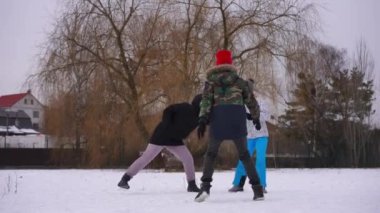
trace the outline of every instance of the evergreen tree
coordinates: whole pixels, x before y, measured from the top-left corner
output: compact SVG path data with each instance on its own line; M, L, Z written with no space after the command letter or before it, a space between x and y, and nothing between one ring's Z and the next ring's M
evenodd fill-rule
M349 163L352 166L358 167L361 160L363 162L363 157L365 157L365 152L370 136L370 128L368 120L374 112L372 108L373 97L374 93L373 88L373 80L365 80L365 73L361 72L357 67L352 68L354 69L339 71L336 75L331 77L331 95L328 97L331 104L331 113L335 115L335 119L337 128L342 130L342 134L339 139L344 141L346 146L345 155L350 157Z
M356 68L349 70L337 71L336 74L326 76L327 81L314 78L311 74L299 73L297 86L292 93L294 100L289 103L284 115L280 117L280 126L285 129L285 134L293 140L303 143L307 149L310 157L316 157L320 159L322 164L326 166L341 165L348 161L350 166L358 166L363 152L369 139L369 127L365 122L373 113L372 109L373 93L373 80L366 81L363 74Z

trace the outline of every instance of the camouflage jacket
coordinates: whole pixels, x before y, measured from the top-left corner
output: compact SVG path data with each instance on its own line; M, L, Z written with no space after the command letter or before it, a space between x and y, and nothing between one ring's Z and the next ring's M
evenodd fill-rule
M221 105L246 105L248 108L253 118L259 118L260 114L259 106L253 94L248 85L248 82L244 80L237 75L237 69L232 65L222 64L224 65L218 65L208 70L207 79L203 93L200 112L200 117L204 116L209 120L209 115L212 108Z

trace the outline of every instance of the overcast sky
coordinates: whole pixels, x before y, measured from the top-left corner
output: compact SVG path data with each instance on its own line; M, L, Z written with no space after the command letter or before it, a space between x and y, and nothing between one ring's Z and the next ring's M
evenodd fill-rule
M47 32L51 29L54 22L54 13L56 10L58 0L0 0L0 96L3 95L27 91L28 86L24 84L28 76L29 75L36 72L37 60L37 56L39 53L39 46L46 38Z
M22 92L28 90L28 85L24 84L29 74L36 73L37 61L37 55L39 52L39 45L46 39L46 35L53 24L59 0L0 0L0 95ZM342 48L347 49L350 57L354 51L356 45L361 38L365 40L375 60L375 71L380 69L380 7L380 0L309 0L315 2L320 6L319 10L323 32L319 36L322 41L338 48ZM376 78L376 90L380 92L380 72ZM377 101L377 106L380 106L380 101ZM375 94L378 97L380 93Z

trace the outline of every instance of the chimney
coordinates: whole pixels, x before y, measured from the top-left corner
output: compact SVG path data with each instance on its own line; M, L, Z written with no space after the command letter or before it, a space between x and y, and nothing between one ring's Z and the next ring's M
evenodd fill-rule
M31 89L28 89L27 92L29 94L31 94Z

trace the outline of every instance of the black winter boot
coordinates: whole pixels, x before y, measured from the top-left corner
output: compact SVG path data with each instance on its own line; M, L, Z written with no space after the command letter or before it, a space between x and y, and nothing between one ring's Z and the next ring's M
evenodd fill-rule
M265 200L264 199L263 187L260 185L252 185L252 187L254 194L253 200L257 201L261 200Z
M195 201L198 202L202 202L204 201L208 198L210 194L210 190L211 186L210 182L203 182L201 185L201 187L200 191L195 198Z
M120 181L119 180L118 186L122 188L129 189L130 187L128 183L131 178L127 173L125 173Z
M235 186L235 185L227 191L231 192L241 192L245 189L243 189L245 183L246 177L247 176L242 176L240 180L239 185Z
M187 191L190 192L200 192L200 190L196 184L195 180L191 180L193 181L189 181L188 184Z

